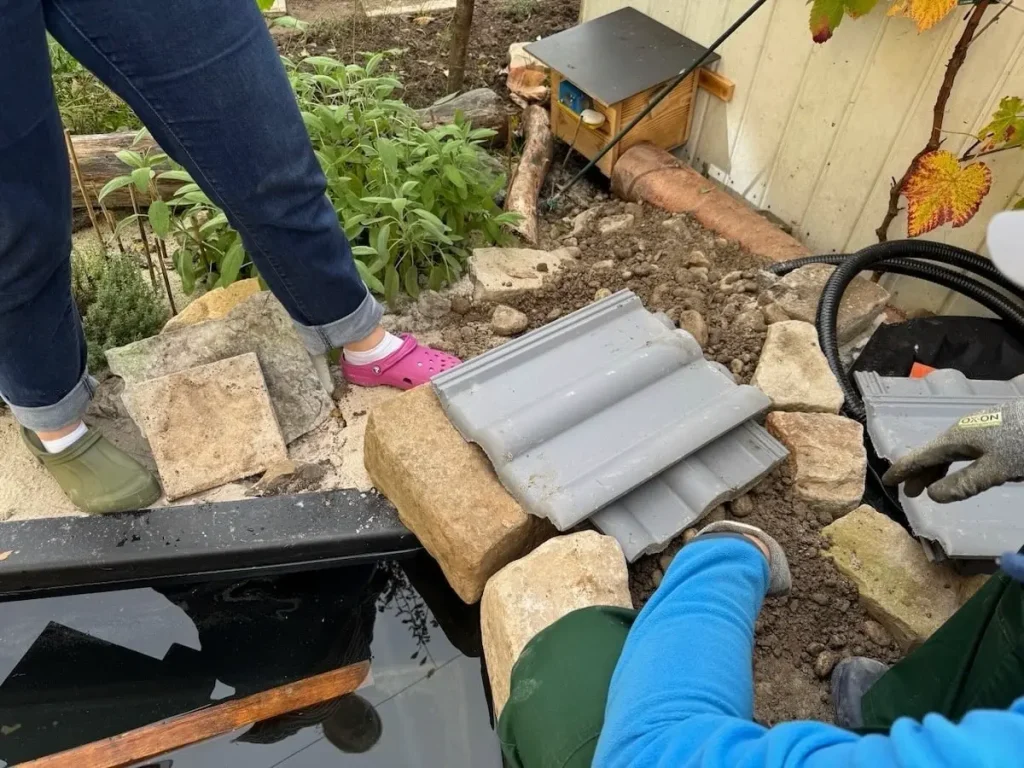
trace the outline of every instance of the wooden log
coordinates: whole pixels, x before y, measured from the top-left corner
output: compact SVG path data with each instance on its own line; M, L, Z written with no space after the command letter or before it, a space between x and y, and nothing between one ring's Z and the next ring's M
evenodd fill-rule
M304 708L351 693L360 686L368 674L369 662L361 662L237 700L224 702L52 755L20 764L20 768L123 768L229 732L238 728Z
M133 148L141 152L156 147L155 142L148 137L133 147L135 132L117 132L119 133L72 136L72 141L84 183L94 198L109 180L130 171L115 155L119 151ZM504 144L507 140L510 109L508 103L490 89L483 88L470 91L418 111L420 124L426 129L453 122L457 113L461 113L474 127L492 129L499 133L492 142ZM106 207L112 209L130 209L132 204L126 187L113 192L103 201ZM74 209L85 208L85 204L73 174L73 169L69 168L72 180L73 204ZM183 182L165 180L160 182L160 193L166 200ZM139 195L139 203L143 208L150 202L147 195Z
M529 243L534 245L538 242L537 201L552 161L554 141L548 111L543 107L534 104L525 110L523 120L525 144L521 159L507 196L505 211L519 213L523 219L514 229Z
M132 147L136 134L132 131L114 133L72 136L71 140L78 160L83 182L94 197L111 178L127 174L131 170L116 157L116 152L131 149L141 152L157 148L155 142L147 137ZM131 208L132 203L126 186L110 194L104 201L104 205L109 209ZM75 182L72 168L71 168L73 209L85 208L85 203ZM161 192L166 199L180 186L182 182L163 181L159 184ZM138 199L140 206L145 207L149 202L148 195L139 194Z
M478 88L451 98L446 98L431 106L418 110L420 126L428 130L437 126L454 122L457 113L461 113L465 119L475 128L484 128L494 130L498 134L490 143L503 145L507 142L509 119L513 111L512 107L500 96L488 88Z

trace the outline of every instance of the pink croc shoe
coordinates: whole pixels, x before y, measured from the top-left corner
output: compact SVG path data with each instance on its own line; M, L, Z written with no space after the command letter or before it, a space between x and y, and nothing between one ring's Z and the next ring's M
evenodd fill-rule
M403 343L399 349L386 357L374 363L357 365L348 363L342 355L342 371L345 378L349 383L359 386L390 386L405 390L413 388L427 382L435 376L456 366L461 362L458 358L420 344L412 335L402 334Z

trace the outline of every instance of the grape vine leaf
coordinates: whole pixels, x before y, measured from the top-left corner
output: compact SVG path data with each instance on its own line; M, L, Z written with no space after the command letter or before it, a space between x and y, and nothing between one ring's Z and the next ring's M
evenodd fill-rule
M954 154L944 149L924 155L920 158L913 173L904 186L902 191L908 202L908 236L915 237L935 229L945 223L951 222L953 227L962 227L974 216L991 185L991 171L984 163L978 162L962 167Z
M844 13L852 18L856 18L867 13L874 8L879 0L813 0L811 4L810 19L809 24L814 42L823 43L830 39L834 31L841 23Z
M982 142L981 151L987 151L1000 146L1012 147L1024 144L1024 99L1017 97L1003 97L998 108L987 125L978 131L977 138Z
M894 0L888 11L888 15L892 16L899 15L911 18L915 23L920 33L932 27L948 15L957 5L957 0Z

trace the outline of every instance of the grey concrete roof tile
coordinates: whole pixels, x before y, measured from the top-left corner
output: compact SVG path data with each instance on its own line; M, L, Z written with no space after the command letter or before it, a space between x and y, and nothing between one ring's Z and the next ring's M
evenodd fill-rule
M868 416L867 429L877 453L886 459L895 460L940 434L964 415L1024 396L1024 376L1008 381L971 380L958 371L940 370L920 379L885 377L872 373L856 372L855 378L864 399ZM1008 550L1016 550L1024 540L1024 483L1012 483L987 491L971 499L950 504L936 504L926 494L910 499L900 489L900 499L914 533L929 544L925 549L930 553L951 558L975 559L996 557ZM951 473L967 465L959 462L951 467Z
M718 366L705 361L698 345L687 333L667 329L631 292L622 291L468 362L434 379L435 390L450 419L465 439L481 445L506 488L531 513L549 518L558 528L565 531L768 408L769 399L755 387L739 386Z
M643 555L659 552L682 531L698 522L705 514L721 504L743 495L787 457L787 450L765 430L754 422L746 422L595 514L590 520L603 532L616 538L622 546L627 559L631 562Z

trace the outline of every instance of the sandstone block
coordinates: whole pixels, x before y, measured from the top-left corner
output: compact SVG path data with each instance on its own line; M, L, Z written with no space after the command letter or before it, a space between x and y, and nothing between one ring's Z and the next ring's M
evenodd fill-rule
M769 328L757 367L751 382L772 399L775 410L838 413L844 402L842 391L819 346L815 326L798 320L772 324Z
M512 667L527 644L536 634L570 612L586 607L600 605L632 607L625 559L619 544L614 538L591 531L553 538L525 557L506 566L487 583L481 604L481 621L483 645L497 717L508 699Z
M439 563L450 585L467 604L479 601L488 579L511 561L527 553L539 541L554 532L547 521L527 514L503 487L484 453L476 445L466 442L448 420L431 386L426 384L371 408L364 437L364 457L366 468L376 487L396 506L401 519Z

